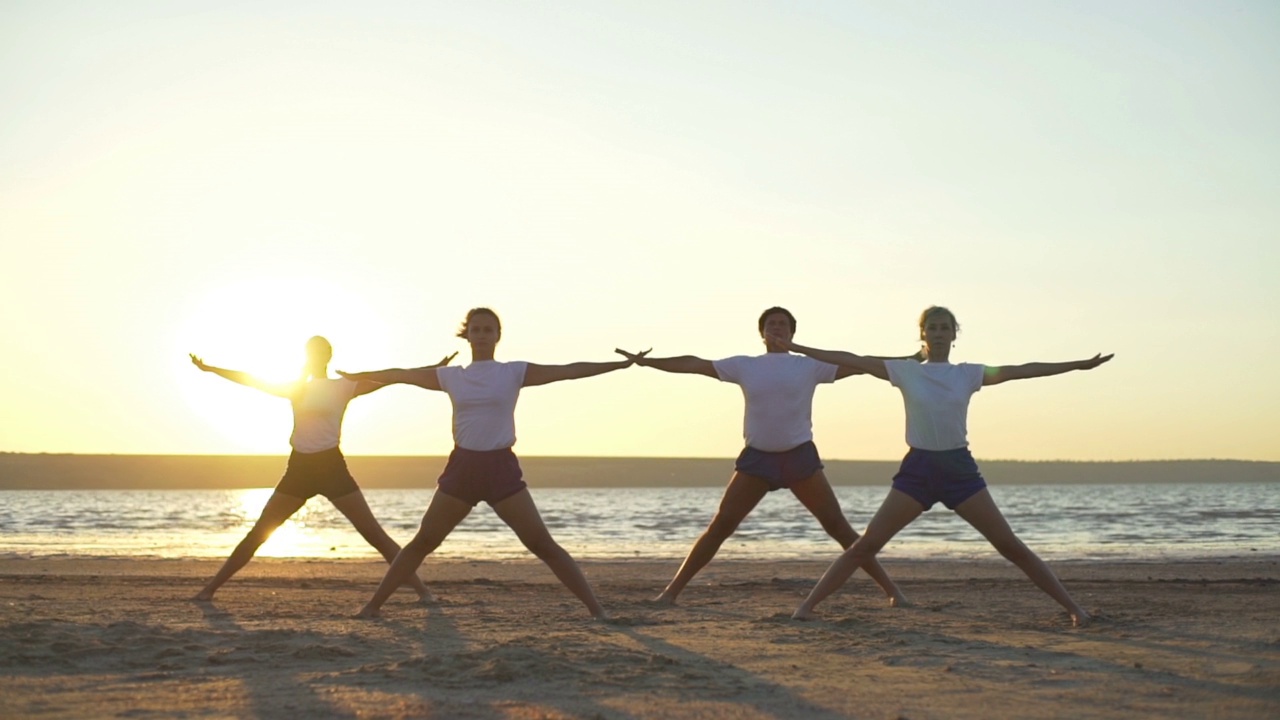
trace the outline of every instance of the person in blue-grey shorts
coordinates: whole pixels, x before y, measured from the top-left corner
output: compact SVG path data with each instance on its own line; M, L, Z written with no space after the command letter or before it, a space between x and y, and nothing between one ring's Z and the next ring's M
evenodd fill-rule
M686 585L712 560L721 546L767 493L786 488L812 513L827 533L843 547L848 547L859 537L845 517L826 476L812 435L812 402L817 385L864 373L787 352L781 345L769 339L771 335L790 339L796 331L796 319L786 308L774 307L765 310L758 319L758 330L767 350L763 355L734 357L713 361L691 356L651 358L621 350L617 351L642 366L673 373L699 374L741 386L745 403L744 437L746 446L738 458L718 510L666 588L654 602L672 606ZM887 595L891 606L905 604L905 596L873 557L862 566Z
M1112 359L1113 355L1100 355L1077 361L998 366L965 363L952 365L948 358L960 327L950 309L933 305L922 313L918 327L927 358L924 363L873 358L845 352L820 350L797 345L782 333L771 337L777 344L813 358L860 371L889 382L901 390L906 410L906 433L909 450L893 480L892 488L861 538L853 544L831 565L793 615L797 619L809 619L815 606L841 586L856 569L871 559L902 529L939 501L979 531L1003 557L1015 564L1033 583L1066 609L1075 627L1089 623L1090 616L1071 596L1046 563L1028 548L1013 532L991 496L967 445L967 415L970 398L983 387L1014 380L1050 376L1077 370L1090 370Z

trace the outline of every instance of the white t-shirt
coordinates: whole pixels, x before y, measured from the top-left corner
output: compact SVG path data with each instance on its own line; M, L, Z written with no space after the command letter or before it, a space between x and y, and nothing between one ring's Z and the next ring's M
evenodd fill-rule
M351 380L318 378L306 382L299 396L292 401L294 425L290 443L294 450L304 453L313 453L331 449L339 445L342 420L348 403L355 395L357 383Z
M980 364L920 363L909 360L886 360L885 364L890 382L902 391L906 415L906 441L910 447L923 450L940 451L967 447L967 411L971 396L982 388L985 366Z
M488 360L473 362L466 367L450 366L437 368L437 375L441 388L449 394L453 407L453 436L456 445L468 450L487 451L512 447L516 441L514 418L514 411L527 369L528 362L501 362Z
M739 384L745 399L744 438L749 447L768 452L786 451L812 440L812 401L817 384L834 382L838 367L804 356L786 353L768 353L758 356L735 356L712 363L721 381Z

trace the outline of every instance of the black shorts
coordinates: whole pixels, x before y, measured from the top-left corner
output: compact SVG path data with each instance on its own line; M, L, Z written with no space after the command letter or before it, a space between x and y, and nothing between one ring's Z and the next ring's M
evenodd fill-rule
M323 495L331 501L357 491L359 487L347 468L344 457L338 447L314 453L302 453L295 450L290 455L286 472L276 487L275 492L306 500L316 495Z

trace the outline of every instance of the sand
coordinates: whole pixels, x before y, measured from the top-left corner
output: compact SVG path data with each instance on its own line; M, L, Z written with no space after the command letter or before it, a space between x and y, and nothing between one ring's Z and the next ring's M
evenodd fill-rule
M0 717L9 718L539 718L1062 718L1280 718L1280 558L1212 562L1056 565L1067 586L1101 617L1088 628L1072 629L1066 616L1008 564L993 562L885 562L915 604L911 609L889 609L872 583L858 577L819 608L820 620L799 624L788 617L826 562L715 562L689 587L677 608L648 605L675 570L675 563L627 561L583 563L616 623L598 624L538 562L428 562L423 571L437 602L421 606L408 590L395 595L376 622L351 618L371 592L383 568L371 561L256 560L209 604L186 602L218 563L135 559L0 559Z

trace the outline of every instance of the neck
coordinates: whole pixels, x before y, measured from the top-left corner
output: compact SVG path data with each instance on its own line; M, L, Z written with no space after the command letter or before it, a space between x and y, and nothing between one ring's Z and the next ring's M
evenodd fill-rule
M490 361L494 359L494 353L492 349L486 349L488 350L472 348L472 362L485 361Z
M945 347L938 349L929 348L927 351L927 361L934 363L944 363L949 362L949 352L950 348Z

